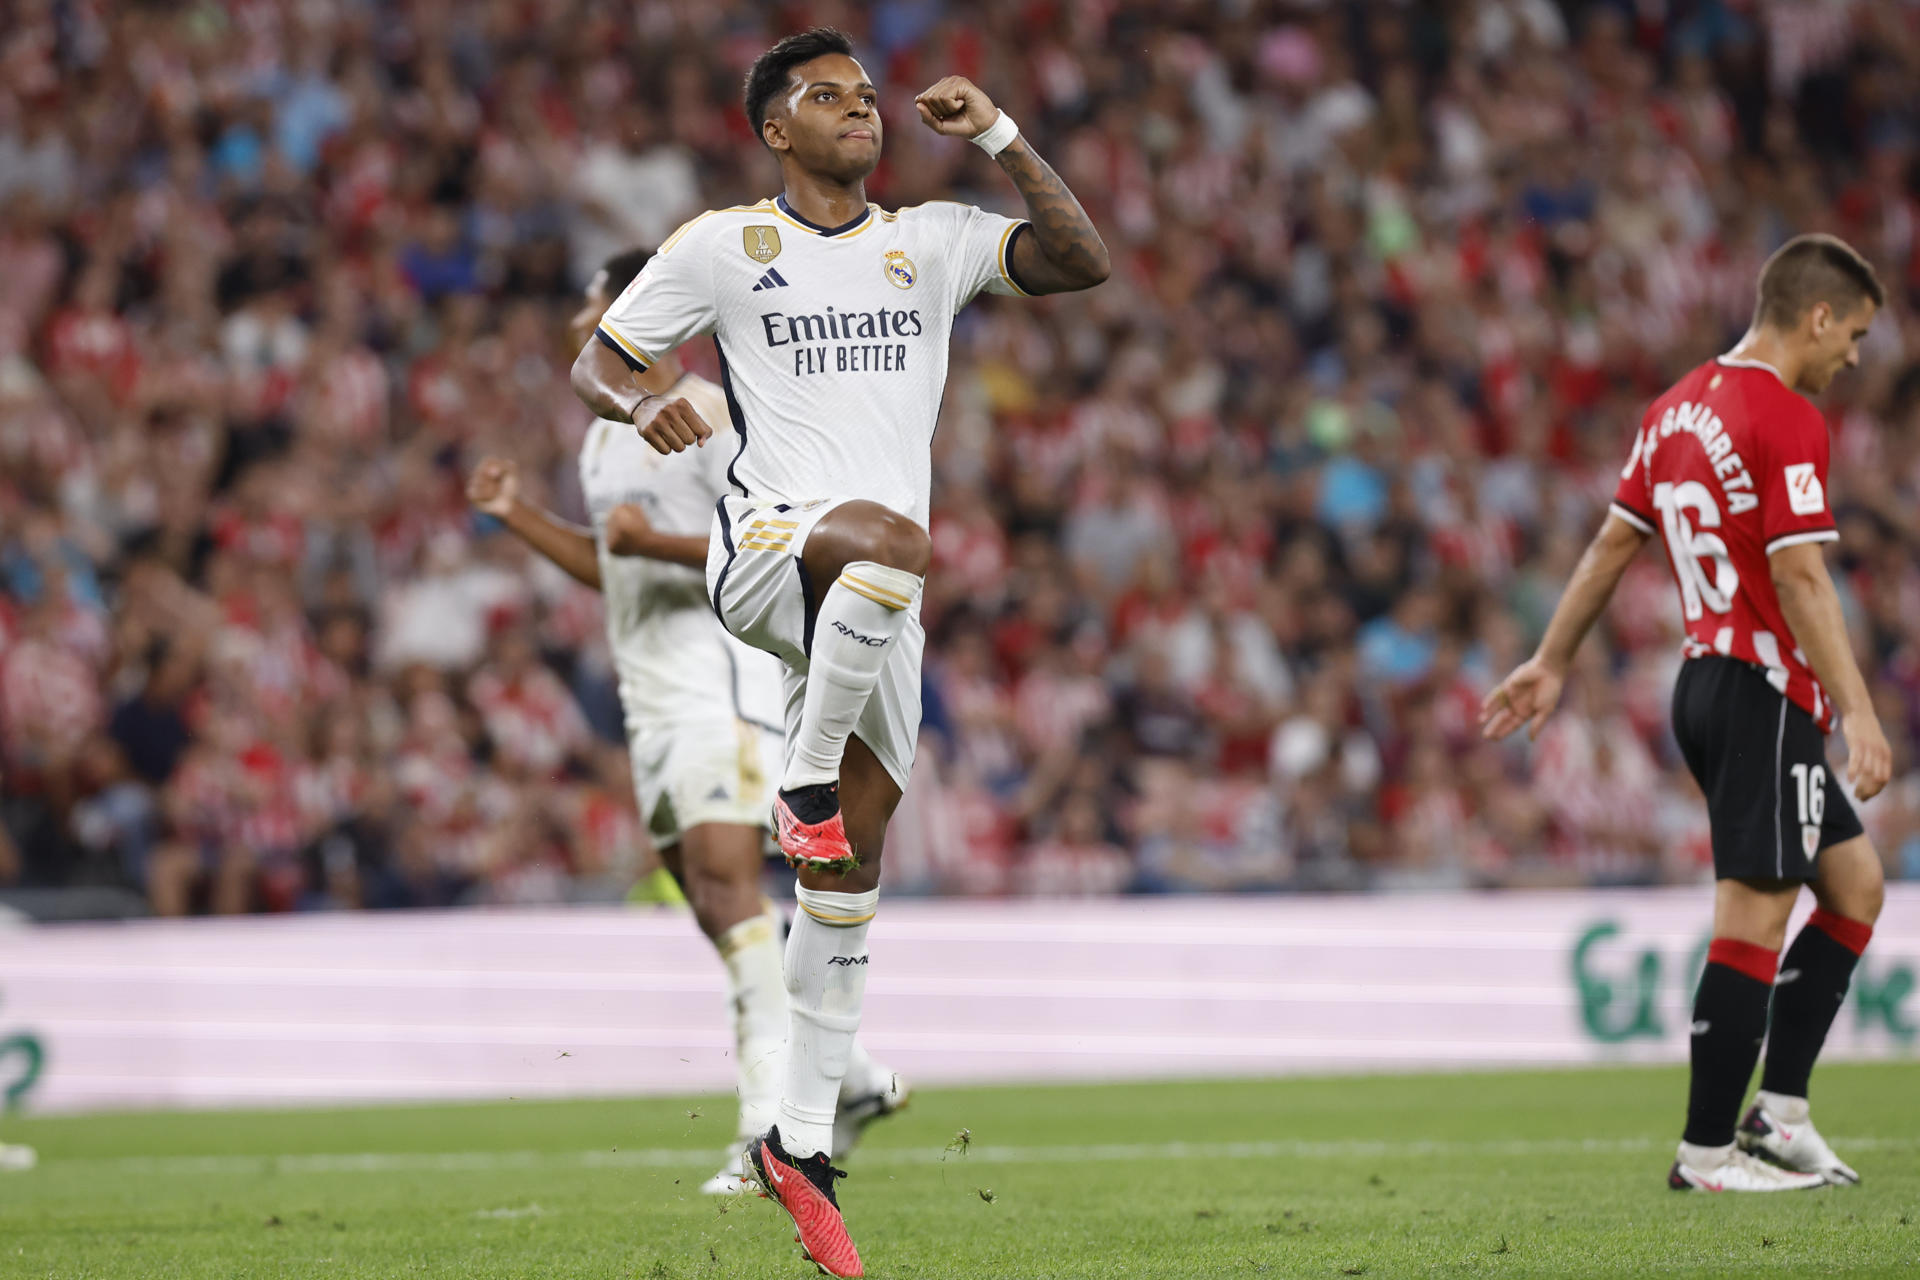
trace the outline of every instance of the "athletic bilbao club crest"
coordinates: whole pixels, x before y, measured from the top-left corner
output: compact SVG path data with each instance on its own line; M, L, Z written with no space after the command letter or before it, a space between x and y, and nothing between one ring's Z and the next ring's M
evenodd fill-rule
M770 225L754 225L743 228L743 247L748 256L763 265L769 263L780 254L782 247L778 228Z
M903 251L895 250L885 253L883 269L887 278L894 286L903 290L911 289L916 281L915 266Z
M1804 824L1801 827L1801 841L1804 854L1809 861L1815 860L1818 850L1818 845L1821 829L1818 825Z

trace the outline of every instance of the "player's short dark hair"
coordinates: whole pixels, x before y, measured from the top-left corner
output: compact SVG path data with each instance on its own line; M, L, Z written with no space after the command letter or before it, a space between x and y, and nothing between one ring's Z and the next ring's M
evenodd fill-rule
M1792 238L1767 260L1760 275L1755 322L1784 329L1794 327L1814 304L1826 302L1838 317L1850 314L1865 300L1871 300L1877 308L1885 305L1885 291L1870 263L1848 244L1833 235L1809 234Z
M609 298L616 298L623 293L644 267L651 256L651 251L643 248L635 248L612 255L604 262L602 269L606 276L605 290Z
M787 85L795 67L823 56L834 54L853 56L853 43L845 33L833 27L816 27L783 38L759 56L749 70L744 87L744 109L756 136L762 136L768 105Z

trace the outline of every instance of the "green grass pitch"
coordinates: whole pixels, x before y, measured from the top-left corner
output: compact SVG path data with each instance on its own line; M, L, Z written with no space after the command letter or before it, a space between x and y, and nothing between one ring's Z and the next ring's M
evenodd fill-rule
M1674 1195L1664 1185L1685 1092L1681 1070L1636 1069L1105 1086L926 1090L853 1156L841 1198L873 1278L1219 1277L1920 1275L1920 1067L1892 1064L1825 1067L1816 1077L1816 1112L1824 1131L1865 1176L1862 1187L1772 1196ZM708 1199L696 1194L733 1122L727 1099L655 1099L308 1111L25 1118L6 1121L5 1136L40 1147L39 1170L0 1176L0 1276L35 1280L459 1277L675 1278L812 1276L777 1209L757 1199Z

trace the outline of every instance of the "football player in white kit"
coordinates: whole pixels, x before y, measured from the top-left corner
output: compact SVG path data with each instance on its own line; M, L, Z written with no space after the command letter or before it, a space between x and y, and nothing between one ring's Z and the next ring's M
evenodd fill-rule
M515 464L494 457L483 460L469 480L470 501L576 579L601 591L627 731L631 769L641 817L660 855L725 964L735 1031L740 1134L726 1166L702 1187L708 1194L742 1191L746 1146L775 1120L788 1015L780 954L786 921L762 895L759 882L769 820L769 773L780 760L781 668L778 660L727 635L709 610L703 579L713 503L727 491L725 445L664 456L645 445L627 424L595 420L583 444L578 466L592 527L584 530L520 499ZM904 1086L856 1047L839 1106L836 1153L844 1154L865 1124L894 1110L905 1098ZM649 254L639 249L615 256L597 273L569 327L570 337L584 343L612 299L639 273ZM721 390L669 357L635 378L641 386L680 397L726 423Z
M944 201L889 212L867 202L863 183L879 162L883 131L876 91L841 32L820 28L784 39L757 60L745 84L748 119L780 165L784 191L770 200L707 213L680 228L603 317L573 368L574 389L601 418L634 422L642 438L663 452L716 448L712 418L688 397L636 390L630 373L649 369L694 335L712 333L721 354L727 415L737 435L728 469L733 494L718 501L706 578L711 603L731 633L785 661L785 765L774 807L780 847L799 872L797 914L784 961L791 1022L778 1122L749 1149L755 1181L793 1216L809 1258L836 1277L863 1274L837 1205L830 1154L835 1101L861 1015L884 832L911 769L920 718L920 591L929 560L930 445L945 384L952 318L982 290L1019 295L1086 289L1107 278L1108 252L1080 204L979 88L959 76L943 79L915 100L920 119L937 133L974 142L996 158L1026 202L1026 221Z

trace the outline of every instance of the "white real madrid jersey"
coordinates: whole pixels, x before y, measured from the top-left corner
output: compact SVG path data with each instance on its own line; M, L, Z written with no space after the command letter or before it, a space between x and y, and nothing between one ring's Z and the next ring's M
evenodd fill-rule
M870 499L926 525L930 493L930 445L944 389L953 316L982 290L1024 295L1009 269L1012 245L1029 225L957 203L938 202L887 212L874 205L843 227L822 228L796 216L781 198L704 214L676 231L606 313L595 337L639 370L698 334L712 333L721 356L728 415L735 429L737 454L726 471L735 491L751 500L798 502L834 496Z
M733 716L775 729L785 720L779 660L734 640L719 623L706 599L703 570L643 557L611 555L606 546L608 514L622 503L640 506L655 529L667 534L706 537L717 500L730 491L725 472L736 446L721 390L699 376L687 375L666 394L685 398L716 430L704 447L665 456L654 451L631 425L598 418L590 428L580 454L580 477L597 547L608 636L630 735Z

